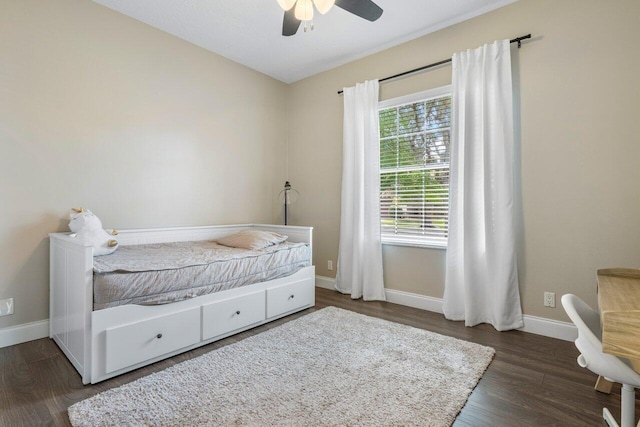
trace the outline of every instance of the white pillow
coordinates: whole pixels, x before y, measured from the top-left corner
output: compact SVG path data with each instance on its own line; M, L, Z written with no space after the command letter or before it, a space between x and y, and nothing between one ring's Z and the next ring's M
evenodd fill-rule
M264 249L266 247L284 242L288 236L268 231L256 230L243 230L217 240L217 243L226 246L254 250Z

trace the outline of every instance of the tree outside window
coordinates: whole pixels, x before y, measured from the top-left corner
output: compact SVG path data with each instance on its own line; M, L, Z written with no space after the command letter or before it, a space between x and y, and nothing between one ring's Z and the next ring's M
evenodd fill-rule
M383 238L404 238L439 245L446 245L448 224L449 170L451 106L451 95L447 95L421 101L380 109L380 178L381 222Z

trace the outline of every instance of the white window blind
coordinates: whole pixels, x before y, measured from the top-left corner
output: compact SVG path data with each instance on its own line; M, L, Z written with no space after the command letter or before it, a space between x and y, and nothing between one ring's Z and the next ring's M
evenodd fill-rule
M380 174L381 226L383 242L390 242L430 246L446 246L448 228L449 168L451 103L450 88L446 87L380 103Z

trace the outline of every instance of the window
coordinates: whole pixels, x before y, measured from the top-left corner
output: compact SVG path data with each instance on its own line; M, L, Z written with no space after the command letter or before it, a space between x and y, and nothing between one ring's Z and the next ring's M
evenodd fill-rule
M450 150L451 88L449 86L381 102L379 106L380 132L380 189L382 242L421 246L446 247L448 231L449 165Z

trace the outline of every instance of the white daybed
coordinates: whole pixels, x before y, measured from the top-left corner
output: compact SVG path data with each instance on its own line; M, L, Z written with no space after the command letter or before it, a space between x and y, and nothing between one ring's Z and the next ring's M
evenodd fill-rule
M93 280L93 249L89 244L72 237L67 233L50 233L50 335L80 374L84 384L95 383L209 343L315 305L315 270L309 250L309 265L289 276L162 305L140 305L128 304L94 311ZM117 239L121 246L155 243L215 240L241 230L252 229L271 231L289 236L288 241L312 244L312 227L262 225L231 225L223 226L192 227L119 231Z

